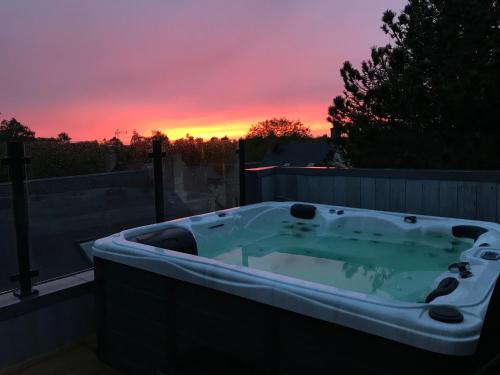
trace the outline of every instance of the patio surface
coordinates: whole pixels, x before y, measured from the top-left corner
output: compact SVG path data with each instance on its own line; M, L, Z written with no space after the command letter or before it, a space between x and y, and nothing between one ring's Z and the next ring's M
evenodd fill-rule
M99 361L95 354L95 345L92 337L80 343L67 347L61 349L56 352L36 358L34 358L22 363L6 369L0 370L0 375L100 375L119 375L120 373Z
M122 373L106 365L99 360L95 354L96 348L95 336L91 336L76 344L62 348L55 352L35 358L30 359L24 362L8 368L0 369L0 375L123 375ZM254 369L249 368L240 362L208 351L203 350L198 353L193 352L189 358L181 359L178 363L178 367L169 371L168 375L218 375L222 374L257 375L260 373Z

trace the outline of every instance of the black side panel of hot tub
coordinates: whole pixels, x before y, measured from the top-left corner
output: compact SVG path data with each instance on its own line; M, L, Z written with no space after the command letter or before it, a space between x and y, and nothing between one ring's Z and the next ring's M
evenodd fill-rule
M134 268L123 266L94 257L96 289L98 355L100 359L127 374L155 374L159 371L166 371L172 359L173 351L172 329L174 324L171 303L173 296L172 280L159 275Z
M276 335L276 328L271 307L192 284L169 278L96 257L94 261L97 290L97 321L98 353L101 360L127 374L227 374L260 374L259 365L266 364L267 374L276 374L276 369L272 367Z
M183 374L355 374L470 374L476 358L440 355L335 324L326 322L222 292L147 272L117 263L95 258L98 316L98 353L102 360L128 374L178 373Z
M452 226L452 233L455 237L464 238L469 238L474 240L475 241L477 240L479 236L487 232L489 230L487 229L482 227L469 225L460 225L456 226Z
M159 231L153 232L130 238L127 240L161 248L168 249L193 255L197 255L197 246L196 241L192 233L187 229L179 227L174 227L168 228Z
M481 332L478 350L478 354L481 362L485 363L489 361L500 353L500 277L498 277L493 291L483 325ZM500 374L500 363L498 360L492 372L484 372L488 374Z
M306 219L310 219L314 218L316 211L316 207L312 205L304 204L293 204L290 209L290 214L295 217L297 218Z

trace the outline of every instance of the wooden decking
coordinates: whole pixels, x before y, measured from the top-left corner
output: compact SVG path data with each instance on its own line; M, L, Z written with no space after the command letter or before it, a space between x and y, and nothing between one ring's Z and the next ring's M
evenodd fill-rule
M6 369L0 370L0 375L94 375L119 375L120 373L100 362L95 354L95 350L94 340L91 338L72 346L63 348L56 352L36 358L31 359L25 362Z
M124 374L106 365L99 360L95 353L95 337L90 337L74 345L69 346L52 353L32 359L9 368L0 369L0 375L122 375ZM260 375L252 369L247 368L239 362L228 358L223 358L204 351L198 353L193 353L193 358L179 361L178 366L167 373L170 375L216 375L225 374L250 375Z

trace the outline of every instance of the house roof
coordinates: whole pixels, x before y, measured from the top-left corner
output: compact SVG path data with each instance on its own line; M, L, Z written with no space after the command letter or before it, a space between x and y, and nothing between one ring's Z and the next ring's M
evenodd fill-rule
M263 160L264 165L283 165L288 164L292 166L304 166L322 164L329 151L331 150L331 146L327 138L319 138L315 139L310 139L277 144L272 151L266 154Z

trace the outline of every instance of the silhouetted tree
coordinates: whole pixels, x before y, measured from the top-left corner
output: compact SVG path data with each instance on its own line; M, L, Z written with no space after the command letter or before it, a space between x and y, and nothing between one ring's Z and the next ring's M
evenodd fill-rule
M124 144L123 143L120 139L115 136L108 140L105 140L103 143L113 148L123 148Z
M274 118L251 125L246 137L248 138L257 137L283 137L287 136L292 137L302 138L311 136L310 128L298 120L294 121L281 117L283 118Z
M3 120L0 124L0 141L30 141L34 140L35 136L35 132L28 127L18 122L14 117L9 120Z
M167 135L162 132L158 130L152 130L151 140L162 140L166 143L168 144L169 143L169 139Z
M189 166L200 166L204 157L203 152L204 147L203 146L204 143L202 138L196 138L186 133L186 137L175 140L170 147L171 153L177 153L181 155L183 161Z
M132 160L138 163L147 163L150 159L149 154L152 150L152 140L156 138L166 139L168 143L168 137L160 132L152 132L152 136L148 137L140 135L136 130L134 130L130 142L130 147L129 145Z
M500 164L497 149L500 138L500 8L498 0L410 0L399 15L389 10L384 13L382 29L394 42L383 47L373 47L369 60L362 62L360 70L347 61L341 70L345 90L342 96L337 96L330 107L328 120L332 123L334 140L337 146L345 150L353 165L363 167L498 168Z
M71 141L71 137L66 132L62 132L58 134L56 140L61 143L69 143Z
M246 161L261 161L264 156L269 152L274 149L280 144L301 140L312 137L310 128L298 120L293 121L283 117L281 118L273 118L251 125L246 137Z
M213 137L208 141L204 142L203 147L203 155L205 163L213 166L218 171L222 174L222 169L225 167L229 167L237 162L237 141L233 140L229 140L228 137L216 138L218 137Z
M96 141L90 142L77 142L73 143L55 141L53 137L52 140L37 141L32 143L30 148L31 162L29 166L30 174L30 178L41 178L61 176L77 175L107 172L106 166L109 152L108 148Z

